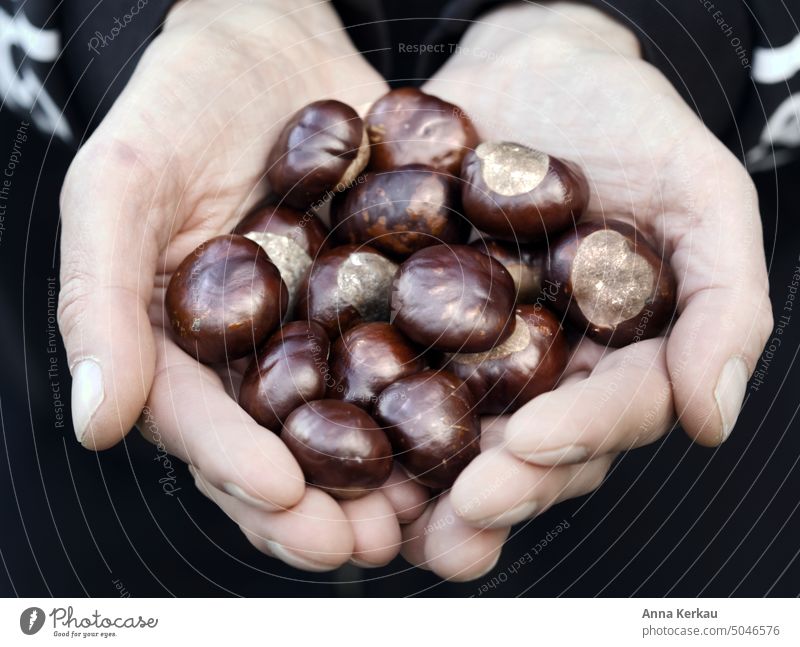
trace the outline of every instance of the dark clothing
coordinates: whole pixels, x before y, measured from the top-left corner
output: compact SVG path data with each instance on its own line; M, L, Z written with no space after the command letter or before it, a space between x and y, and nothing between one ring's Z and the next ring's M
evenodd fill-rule
M713 451L694 446L679 432L621 458L597 493L556 506L530 523L514 529L496 570L482 581L461 585L445 583L398 560L372 573L303 574L257 553L219 510L195 491L184 466L170 463L134 433L116 448L95 456L76 445L69 423L69 375L54 320L57 285L58 191L73 153L102 119L129 78L142 51L159 29L171 0L108 0L98 3L0 0L0 94L5 102L0 114L0 325L0 457L0 595L115 596L123 589L132 596L185 595L424 595L537 596L568 595L798 595L800 576L797 548L800 436L795 416L798 407L794 358L800 345L800 315L781 334L782 351L767 356L761 387L750 389L737 430L723 447ZM703 120L753 172L760 194L776 322L800 274L799 186L800 104L800 0L679 0L655 3L639 0L592 0L594 4L632 27L637 32L647 59L663 71ZM499 3L488 0L348 1L334 3L358 46L395 85L416 83L433 73L473 19ZM424 58L398 56L399 42L445 43L443 55ZM172 495L166 495L163 479L173 479Z

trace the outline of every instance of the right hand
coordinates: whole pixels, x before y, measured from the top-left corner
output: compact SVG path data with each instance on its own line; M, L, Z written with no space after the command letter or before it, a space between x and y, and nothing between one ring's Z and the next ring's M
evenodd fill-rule
M141 433L192 466L197 485L237 522L255 547L302 569L329 570L352 558L364 565L383 565L398 553L401 539L398 521L409 521L421 512L427 492L396 473L386 487L364 498L339 504L320 490L305 487L301 470L278 436L258 426L230 397L237 376L199 364L176 346L165 329L163 298L170 276L180 261L201 242L229 230L264 190L259 185L269 149L287 116L313 99L338 98L357 108L385 93L385 83L353 47L331 6L276 0L236 4L215 0L194 0L174 7L162 32L145 51L133 77L95 133L79 151L70 168L62 192L61 292L59 302L59 321L73 378L72 411L77 439L87 448L99 450L115 445L138 421Z

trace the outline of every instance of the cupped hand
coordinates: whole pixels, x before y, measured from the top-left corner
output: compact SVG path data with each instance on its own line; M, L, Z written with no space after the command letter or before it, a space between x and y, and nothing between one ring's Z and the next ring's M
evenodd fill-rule
M420 518L404 530L404 555L413 563L427 566L443 577L459 580L473 579L492 569L511 525L532 517L559 501L583 494L599 486L616 453L652 442L670 430L676 421L694 441L709 447L725 441L739 414L748 381L773 325L756 192L743 167L704 126L660 72L642 60L634 34L596 10L567 2L536 6L521 3L494 12L469 29L459 51L424 89L462 107L473 119L483 139L516 140L582 165L592 187L587 219L619 218L636 224L658 248L678 283L678 316L664 336L612 350L585 339L579 344L557 389L533 400L514 414L485 421L482 453L460 476L449 495L432 504Z
M333 10L326 3L301 3L278 0L253 3L195 0L175 6L162 32L147 49L129 83L95 133L77 153L62 191L62 245L59 320L73 378L72 410L76 435L85 447L100 450L116 444L137 423L144 436L191 465L197 484L234 520L258 549L310 571L331 569L352 558L365 565L381 565L399 552L400 522L412 520L426 498L425 490L395 475L386 487L360 500L340 504L321 491L305 487L299 467L278 436L258 426L233 399L238 372L201 365L174 345L163 319L163 296L171 274L184 256L206 239L228 231L265 190L260 182L270 146L287 117L310 100L335 97L359 108L387 90L384 82L352 46Z

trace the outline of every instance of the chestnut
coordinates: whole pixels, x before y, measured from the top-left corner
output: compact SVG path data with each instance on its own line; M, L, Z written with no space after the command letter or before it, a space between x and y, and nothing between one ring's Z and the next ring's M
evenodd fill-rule
M568 346L566 338L556 317L541 305L519 305L515 311L516 322L513 333L507 340L489 351L473 354L456 354L448 356L445 361L445 367L467 383L476 399L479 412L483 414L507 414L516 411L519 407L542 393L552 390L565 368L568 360Z
M485 352L505 340L512 332L514 320L513 312L516 293L512 277L502 264L472 247L463 245L438 245L420 250L402 263L393 281L391 294L392 322L410 339L428 348L450 352Z
M402 259L425 247L443 243L449 244L464 243L468 240L471 229L470 223L460 213L460 190L454 177L424 165L414 164L384 172L367 174L364 181L337 196L331 206L331 223L338 240L348 243L367 243L389 256Z
M301 405L290 414L284 424L281 437L299 464L308 483L320 487L338 499L352 499L362 496L379 487L387 480L392 470L393 461L391 445L385 433L364 410L350 403L334 400L319 400Z
M329 390L329 397L354 403L368 410L372 407L381 391L395 381L423 370L426 364L424 357L393 325L385 322L372 322L360 324L343 333L334 346L330 365L331 373L331 386Z
M474 241L469 245L500 262L510 273L517 289L517 303L534 303L541 294L544 268L547 257L546 250L527 245L490 239L481 238Z
M579 224L574 231L567 232L551 247L545 274L546 279L553 287L553 306L566 315L570 321L588 336L600 343L618 347L656 336L661 332L673 314L675 306L675 282L669 268L641 232L631 225L622 221L606 220Z
M323 100L308 104L292 116L279 135L268 157L267 179L272 190L281 196L287 205L300 209L305 209L331 192L345 190L365 167L369 158L369 142L362 120L353 108L337 100Z
M343 245L322 254L314 260L312 266L298 289L298 299L295 311L297 318L312 319L322 324L331 339L335 339L344 331L360 322L388 320L391 283L398 266L371 247L363 245Z
M185 351L205 364L240 358L254 352L279 324L288 306L288 292L278 270L258 244L242 236L226 235L213 238L201 244L182 261L171 278L165 295L165 309L178 345Z
M279 433L283 422L292 411L304 403L324 398L329 378L328 360L330 343L324 329L316 322L296 321L287 324L277 331L259 351L245 372L240 388L238 400L243 409L260 425Z
M438 170L457 175L464 155L478 144L478 135L471 121L465 113L455 105L415 88L407 87L392 90L375 102L364 119L372 148L371 152L370 167L375 170L385 170L409 164L420 163L428 164Z
M472 393L464 382L450 372L427 370L399 380L384 390L378 398L375 413L389 437L397 460L412 478L426 486L438 489L449 488L460 473L480 452L480 422Z
M232 233L243 235L261 245L270 259L277 267L287 287L289 295L289 313L294 303L298 287L315 257L329 247L328 229L314 213L304 213L285 207L262 203L251 210L235 228Z
M588 184L582 172L576 165L523 145L507 142L484 142L465 156L461 169L463 209L465 213L476 228L498 238L518 242L534 242L565 229L581 217L587 205L589 195Z

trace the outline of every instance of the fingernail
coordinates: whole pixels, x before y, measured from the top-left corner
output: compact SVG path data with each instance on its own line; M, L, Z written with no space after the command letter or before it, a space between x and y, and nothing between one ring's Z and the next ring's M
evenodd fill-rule
M273 540L265 540L267 548L274 557L293 567L303 570L316 572L320 572L333 570L332 566L325 565L308 560Z
M519 505L505 512L495 516L477 520L473 522L483 528L491 528L508 527L513 525L532 516L538 508L538 503L534 501L530 501Z
M103 377L99 364L91 359L85 359L76 364L72 371L72 381L71 402L73 425L78 442L82 444L90 425L93 416L104 399Z
M246 492L238 485L230 482L224 482L223 487L224 491L235 498L244 503L262 510L269 511L273 511L276 509L265 501L254 497Z
M582 446L576 445L569 445L558 448L531 452L524 456L525 461L545 466L553 466L561 464L569 464L581 462L585 460L589 454L588 449Z
M734 356L727 361L722 370L715 389L714 395L722 422L722 429L720 442L724 442L729 436L738 418L746 392L748 373L747 365L740 356Z

